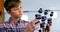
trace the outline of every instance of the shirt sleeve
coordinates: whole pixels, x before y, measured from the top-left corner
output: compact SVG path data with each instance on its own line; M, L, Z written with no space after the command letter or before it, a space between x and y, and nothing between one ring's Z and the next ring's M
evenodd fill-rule
M4 25L2 24L0 24L0 32L5 32L4 27Z

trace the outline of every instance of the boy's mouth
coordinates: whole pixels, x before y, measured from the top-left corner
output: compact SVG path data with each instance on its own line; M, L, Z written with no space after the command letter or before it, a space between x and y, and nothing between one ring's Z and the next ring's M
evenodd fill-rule
M21 15L23 14L18 14Z

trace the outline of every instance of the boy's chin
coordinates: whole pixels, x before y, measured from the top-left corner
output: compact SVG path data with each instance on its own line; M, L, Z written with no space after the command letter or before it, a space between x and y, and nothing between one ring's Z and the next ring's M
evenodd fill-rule
M23 17L21 16L17 17L19 18Z
M17 18L21 18L23 16L17 16Z

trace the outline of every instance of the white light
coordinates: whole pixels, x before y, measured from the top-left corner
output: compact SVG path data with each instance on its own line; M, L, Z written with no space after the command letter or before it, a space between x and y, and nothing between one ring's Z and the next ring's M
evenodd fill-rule
M23 20L28 21L28 16L26 15L24 15L20 18Z

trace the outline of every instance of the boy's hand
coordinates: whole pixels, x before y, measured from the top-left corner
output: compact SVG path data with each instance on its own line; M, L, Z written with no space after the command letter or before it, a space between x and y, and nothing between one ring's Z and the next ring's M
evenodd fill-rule
M27 24L25 32L34 32L34 30L35 30L39 27L37 27L32 24L34 24L39 21L36 19L34 19L34 20Z

